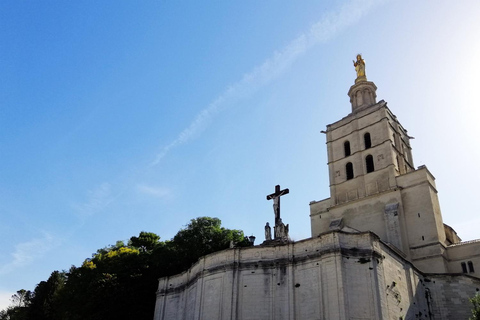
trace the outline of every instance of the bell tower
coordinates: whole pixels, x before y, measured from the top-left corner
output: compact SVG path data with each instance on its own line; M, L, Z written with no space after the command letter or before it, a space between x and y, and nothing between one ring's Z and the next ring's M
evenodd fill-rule
M358 55L356 64L363 64L363 73L359 73L357 65L357 79L348 92L350 100L352 111L347 117L327 126L327 143L331 198L335 204L344 203L392 189L398 188L395 177L414 170L413 160L411 156L410 137L387 106L385 101L376 102L376 86L373 82L367 81L364 70L365 66L363 59Z
M354 64L357 77L348 92L352 112L345 117L327 126L326 134L330 188L330 198L320 201L311 201L310 206L312 237L334 230L341 230L347 232L372 231L395 250L421 265L432 259L438 260L438 272L445 272L442 246L448 245L439 206L434 178L424 165L415 170L410 143L411 138L384 101L376 101L376 85L367 79L365 72L365 62L359 53Z

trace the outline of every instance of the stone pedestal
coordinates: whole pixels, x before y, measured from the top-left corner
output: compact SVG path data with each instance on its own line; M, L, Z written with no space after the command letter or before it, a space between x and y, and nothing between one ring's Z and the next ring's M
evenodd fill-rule
M352 105L352 112L355 113L368 107L376 104L376 91L377 87L373 82L365 80L360 77L355 81L356 83L349 89L348 96L350 97L350 101Z
M277 239L269 240L265 240L264 242L259 245L262 246L276 246L283 245L291 243L293 243L293 241L289 239L285 238L279 238Z

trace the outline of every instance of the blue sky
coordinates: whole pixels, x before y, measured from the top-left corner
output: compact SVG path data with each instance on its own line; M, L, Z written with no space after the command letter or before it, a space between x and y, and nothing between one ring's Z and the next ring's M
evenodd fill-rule
M32 290L53 271L80 264L96 250L144 231L156 232L166 241L194 217L213 216L221 219L225 227L240 229L262 241L264 222L273 220L272 204L265 199L277 183L291 190L282 200L282 220L290 225L291 237L297 240L310 237L309 202L329 197L325 137L319 131L351 112L347 93L356 75L351 61L361 52L367 62L367 78L377 84L377 100L384 99L412 137L414 165L426 165L436 178L444 222L452 226L464 241L479 238L476 206L479 154L477 135L480 42L480 1L229 1L0 1L0 242L0 309L5 307L11 294L21 288Z

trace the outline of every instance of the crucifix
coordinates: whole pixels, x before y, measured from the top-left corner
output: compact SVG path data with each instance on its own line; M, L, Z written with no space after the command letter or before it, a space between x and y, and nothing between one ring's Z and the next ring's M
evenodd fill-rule
M275 188L275 193L266 196L266 199L269 200L273 199L273 206L275 217L275 225L278 225L281 220L280 219L280 197L289 193L289 189L280 190L280 185L276 185Z

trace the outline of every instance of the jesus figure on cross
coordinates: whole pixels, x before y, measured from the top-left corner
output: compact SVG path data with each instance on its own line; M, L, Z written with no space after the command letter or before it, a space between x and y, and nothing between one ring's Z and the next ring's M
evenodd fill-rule
M277 225L281 222L280 215L280 197L289 193L289 189L280 190L280 185L276 185L275 188L275 193L273 193L267 196L266 199L269 200L273 199L273 208L275 216L275 225Z

